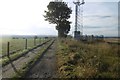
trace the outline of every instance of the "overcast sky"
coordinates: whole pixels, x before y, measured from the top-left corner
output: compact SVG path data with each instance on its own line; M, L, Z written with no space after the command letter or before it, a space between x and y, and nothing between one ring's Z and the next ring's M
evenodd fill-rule
M57 32L53 24L49 24L49 22L45 21L43 16L44 14L44 10L47 10L47 6L51 0L0 0L0 35L21 35L57 35ZM118 1L120 0L85 0L86 3L85 4L83 7L84 11L83 13L84 15L83 20L84 24L83 33L85 34L92 35L90 34L97 35L113 36L117 36L118 34ZM73 11L71 16L70 21L72 21L71 28L71 30L69 34L73 34L74 28L74 9L75 7L73 3L73 0L65 0L63 1L67 1L69 6Z

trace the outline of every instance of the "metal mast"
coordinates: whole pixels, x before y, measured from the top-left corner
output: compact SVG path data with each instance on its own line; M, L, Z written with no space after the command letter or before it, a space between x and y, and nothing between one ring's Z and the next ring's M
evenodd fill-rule
M81 5L83 5L85 3L84 0L81 1L81 2L78 0L76 1L78 2L73 2L75 5L75 25L74 38L76 39L80 39L81 34L82 36L83 31L82 30L83 26L82 23L83 23L82 19L82 15L83 9L82 11Z

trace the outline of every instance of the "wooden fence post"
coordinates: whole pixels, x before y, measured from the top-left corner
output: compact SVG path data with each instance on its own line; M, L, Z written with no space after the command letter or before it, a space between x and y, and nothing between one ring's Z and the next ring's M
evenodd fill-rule
M25 45L25 49L27 49L27 40L26 38Z
M36 46L36 39L34 37L34 46Z
M7 55L9 58L9 50L10 42L8 42L7 45Z
M41 39L39 37L39 45L41 43Z

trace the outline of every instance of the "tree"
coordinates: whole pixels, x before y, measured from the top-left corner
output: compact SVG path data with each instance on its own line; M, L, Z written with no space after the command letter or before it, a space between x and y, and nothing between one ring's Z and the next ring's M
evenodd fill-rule
M66 37L70 30L70 23L72 23L67 20L70 18L70 14L72 13L71 7L70 9L65 2L50 2L47 7L48 9L49 10L44 12L46 13L44 16L46 21L49 21L50 24L56 24L56 30L58 30L58 37Z

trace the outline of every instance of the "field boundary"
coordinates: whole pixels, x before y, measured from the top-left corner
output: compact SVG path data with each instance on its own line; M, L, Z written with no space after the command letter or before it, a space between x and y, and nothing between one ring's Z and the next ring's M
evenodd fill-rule
M17 50L11 51L9 54L11 55L17 52L21 51L21 49L19 49ZM0 57L1 58L3 58L7 56L7 53L1 56Z
M26 52L20 53L22 54L18 56L10 61L6 62L7 63L2 63L2 67L3 67L10 63L11 62L12 62L25 55L35 49L45 44L51 40L47 40L49 41L44 42L41 44L36 46L31 49L27 50Z

